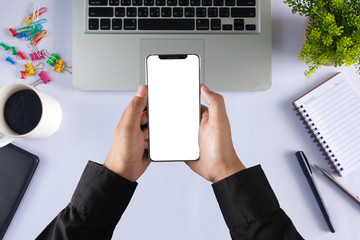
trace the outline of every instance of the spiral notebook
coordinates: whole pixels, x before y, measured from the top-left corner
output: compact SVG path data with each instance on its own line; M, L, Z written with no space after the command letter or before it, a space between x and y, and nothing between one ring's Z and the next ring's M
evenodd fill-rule
M324 82L293 102L293 105L301 117L313 138L323 152L331 167L339 176L344 176L360 167L360 97L350 82L343 73L338 73Z

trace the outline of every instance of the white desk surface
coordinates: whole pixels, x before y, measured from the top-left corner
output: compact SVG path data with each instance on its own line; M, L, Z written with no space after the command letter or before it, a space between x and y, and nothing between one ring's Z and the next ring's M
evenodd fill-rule
M296 151L303 150L311 163L316 163L330 171L329 167L292 109L290 102L340 70L346 72L360 89L360 75L356 74L355 68L343 68L323 67L309 79L303 76L306 65L296 59L301 47L300 39L301 31L305 18L291 14L291 10L281 1L272 1L273 27L273 85L270 90L263 92L223 92L232 129L232 135L235 148L241 160L248 167L258 164L262 165L282 207L305 239L360 239L360 207L347 197L315 170L315 177L329 211L337 233L329 231L307 182L294 155ZM53 80L51 84L37 87L56 98L61 104L63 111L63 121L58 131L52 136L46 139L19 139L13 143L39 156L40 163L32 181L5 235L4 240L34 239L59 212L68 204L82 172L89 159L101 163L105 160L110 148L113 132L121 114L133 96L135 92L80 92L73 89L70 74L64 73L60 74L53 72L48 66L48 73ZM165 240L202 239L206 240L231 239L217 203L210 183L195 174L183 163L152 163L144 174L139 180L139 184L133 197L114 233L113 239L154 239ZM67 63L71 65L72 43L72 0L42 1L49 10L44 16L49 20L44 26L50 34L40 42L40 47L58 54ZM32 10L33 2L28 0L4 2L0 9L0 40L29 52L24 42L11 37L7 29L21 24L23 20ZM0 65L0 85L21 81L14 67L1 60ZM360 169L342 179L337 178L356 194L360 194ZM35 79L31 78L24 81L28 83Z

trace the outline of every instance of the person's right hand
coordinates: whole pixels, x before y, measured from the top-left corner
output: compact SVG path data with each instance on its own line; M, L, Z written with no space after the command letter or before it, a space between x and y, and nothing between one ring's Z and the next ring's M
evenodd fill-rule
M213 183L217 182L244 169L246 169L237 156L232 143L230 126L226 111L223 96L211 91L202 83L201 90L201 96L210 107L201 106L201 121L199 131L199 136L200 158L198 161L186 162L191 169L198 174Z

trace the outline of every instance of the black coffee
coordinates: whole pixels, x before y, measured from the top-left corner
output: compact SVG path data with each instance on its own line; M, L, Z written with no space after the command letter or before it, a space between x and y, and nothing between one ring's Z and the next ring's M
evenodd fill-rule
M31 131L36 127L39 122L42 115L42 105L39 97L34 91L30 90L22 90L15 93L9 97L5 104L4 113L4 117L7 124L13 131L19 134L25 134Z

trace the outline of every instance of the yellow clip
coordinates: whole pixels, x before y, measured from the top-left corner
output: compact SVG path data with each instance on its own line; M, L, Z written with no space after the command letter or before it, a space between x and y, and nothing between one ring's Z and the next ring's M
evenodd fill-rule
M61 73L63 69L65 66L63 61L61 60L56 60L55 66L54 67L54 71Z
M34 18L36 18L41 15L48 10L47 9L46 7L42 7L44 8L40 8L39 11L35 11L35 16L33 19L33 13L30 14L25 20L22 24L22 26L28 25L33 22Z
M27 77L28 76L30 76L35 74L34 69L32 63L28 62L30 63L28 63L24 65Z

